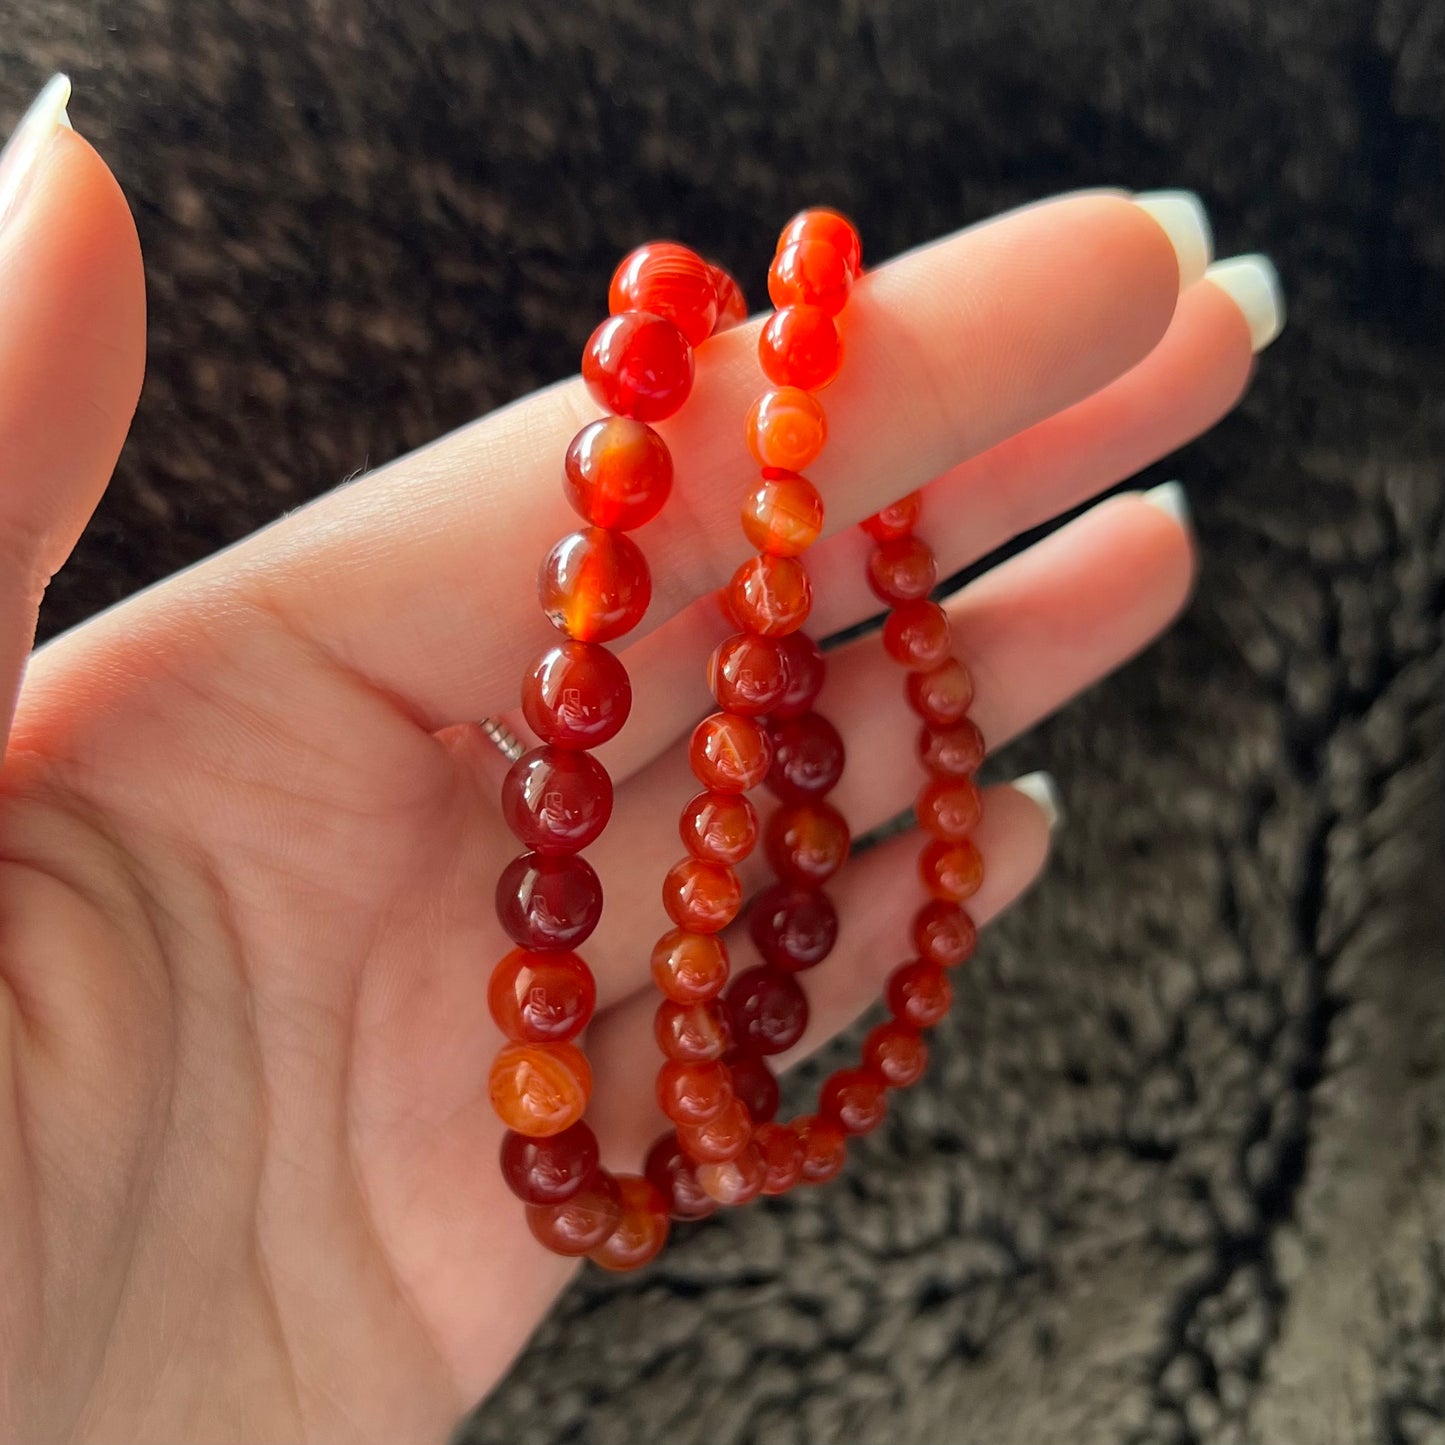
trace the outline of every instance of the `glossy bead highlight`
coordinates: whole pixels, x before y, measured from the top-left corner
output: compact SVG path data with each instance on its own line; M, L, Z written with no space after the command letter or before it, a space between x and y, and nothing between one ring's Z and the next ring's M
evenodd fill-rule
M686 338L671 321L648 313L630 312L605 320L593 333L584 350L581 372L589 390L599 404L620 416L649 423L665 419L678 411L690 392L693 379L693 355Z
M771 762L771 744L766 730L754 720L721 711L706 718L694 730L689 749L689 758L695 777L709 790L726 793L747 792L763 781Z
M742 528L750 543L762 553L778 556L797 556L807 550L819 537L824 521L823 501L816 488L804 477L791 473L774 473L763 477L745 498L742 510Z
M740 1047L761 1055L784 1053L800 1040L806 1027L809 1012L806 998L794 975L764 964L746 971L735 978L726 995L734 1037Z
M646 424L621 417L608 417L591 422L579 431L569 446L564 463L564 491L575 510L588 522L599 527L624 531L639 528L656 517L669 497L673 480L672 457L661 437Z
M609 288L609 310L614 317L633 310L663 317L674 324L692 346L700 345L713 331L720 310L713 268L691 249L673 242L652 242L633 250L617 268Z
M780 879L797 886L816 888L833 876L846 862L850 848L850 834L846 821L835 807L820 798L805 802L783 804L769 821L765 836L768 857Z
M529 852L513 860L499 877L496 893L496 912L504 930L518 946L535 951L569 950L576 947L592 933L601 915L603 903L601 884L591 866L580 856L551 857Z
M580 1192L598 1166L600 1156L598 1142L586 1122L577 1122L558 1134L538 1139L511 1131L504 1134L500 1150L500 1165L504 1180L515 1195L526 1203L542 1205L560 1203Z
M775 312L766 324L759 338L759 356L763 372L777 385L797 387L810 392L823 390L836 378L842 362L842 344L831 314L817 305L791 305Z
M806 621L812 605L812 587L803 564L794 557L761 555L741 564L729 584L728 601L732 614L746 631L761 636L779 636L794 632Z
M610 651L598 644L567 640L550 647L531 667L522 682L522 710L529 727L546 742L569 748L594 748L611 739L622 728L630 711L632 694L625 667Z
M559 1134L580 1120L590 1097L592 1079L590 1067L584 1054L572 1043L533 1044L516 1042L505 1046L497 1055L489 1077L489 1093L495 1113L509 1129L533 1139Z
M745 425L746 438L753 456L762 467L801 473L820 454L827 437L826 416L820 403L805 390L787 386L764 392L749 410Z
M782 697L788 679L777 639L741 632L718 645L708 662L708 683L720 708L730 713L751 717L768 713Z
M651 971L654 983L664 997L683 1004L703 1002L718 996L729 977L729 959L724 943L714 935L697 933L674 928L659 939L651 954Z
M759 835L759 821L753 805L743 794L705 791L693 797L683 808L679 824L681 838L691 855L706 862L730 865L739 864L752 853Z
M615 1177L620 1201L619 1217L611 1233L600 1243L587 1251L588 1258L603 1268L618 1272L636 1270L657 1256L665 1245L669 1233L668 1202L659 1190L645 1177L624 1174Z
M622 1213L622 1203L617 1184L607 1171L597 1168L580 1190L562 1203L528 1206L526 1212L529 1228L536 1239L553 1253L574 1257L584 1255L607 1239L616 1227Z
M956 658L950 658L932 670L908 673L905 685L906 695L911 707L931 728L950 728L962 720L972 702L974 693L972 677L965 666Z
M845 763L845 751L841 736L831 722L818 713L809 713L779 723L772 728L773 760L766 779L767 787L784 802L802 802L820 797L833 789L841 779Z
M600 836L611 815L614 793L606 770L587 752L546 745L527 752L511 766L502 784L501 804L504 821L525 846L540 853L558 855L582 851Z
M587 643L615 640L637 626L651 601L651 577L643 554L626 535L591 526L562 538L544 558L539 578L539 597L544 614L553 625L573 638Z
M572 952L533 952L517 948L504 957L493 970L488 989L489 1012L507 1039L517 1042L564 1042L576 1037L589 1023L596 1006L596 984L590 969L582 959Z
M749 932L762 957L769 963L786 971L794 972L816 966L832 951L838 937L838 917L833 904L826 894L817 889L796 887L779 882L762 891L754 900L749 910Z

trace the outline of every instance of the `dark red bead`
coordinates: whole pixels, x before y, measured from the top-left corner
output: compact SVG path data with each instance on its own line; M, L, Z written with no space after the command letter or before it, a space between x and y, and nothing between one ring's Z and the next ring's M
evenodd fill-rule
M693 856L707 862L732 865L741 862L750 855L757 841L759 824L755 809L743 794L705 791L693 797L685 806L680 817L679 830L683 842Z
M948 977L938 965L924 960L915 960L896 968L887 981L885 995L889 1009L896 1018L917 1028L932 1027L942 1020L951 1004L952 992Z
M528 1205L526 1211L529 1228L538 1241L555 1253L567 1256L579 1256L587 1253L607 1239L616 1227L622 1213L622 1202L616 1181L605 1169L596 1168L580 1190L561 1203Z
M912 926L913 943L924 959L942 967L956 966L971 957L975 949L977 937L976 928L967 912L955 903L936 899L924 905L915 916Z
M749 913L749 932L762 957L771 964L787 971L797 971L816 966L832 951L838 937L838 917L831 900L822 890L798 888L780 882L764 890L755 898Z
M586 1027L596 1007L596 984L590 969L582 959L570 952L532 952L518 948L502 959L494 969L488 987L489 1011L506 1038L519 1042L560 1042L574 1038Z
M600 836L612 814L613 792L610 776L588 752L546 745L527 752L512 765L504 780L501 793L502 816L524 846L546 855L581 852Z
M503 1178L513 1193L526 1203L542 1205L559 1203L579 1193L599 1164L599 1145L587 1123L579 1121L560 1133L546 1138L532 1138L514 1131L504 1133L500 1150L500 1164Z
M667 1000L658 1005L654 1018L654 1036L664 1057L681 1061L700 1061L722 1059L733 1044L730 1014L723 1000L715 1000L686 1005Z
M780 807L768 822L765 837L767 855L780 879L798 886L817 887L833 876L846 862L850 847L850 834L846 821L837 809L821 798L802 803L787 803Z
M733 714L750 717L769 713L783 696L787 679L778 639L740 633L720 644L709 660L707 678L719 708Z
M549 648L530 668L522 683L522 711L528 725L544 741L569 748L595 748L615 736L628 718L632 696L629 680L623 663L602 645L568 639Z
M695 1220L705 1218L716 1211L717 1201L708 1196L697 1179L696 1166L682 1149L674 1130L670 1130L655 1141L646 1158L643 1172L668 1202L672 1218L680 1220Z
M506 934L521 947L537 951L565 950L575 948L592 933L602 913L603 897L600 882L593 868L580 856L551 857L528 852L509 863L499 878L496 891L496 912Z
M934 555L928 545L915 535L910 534L887 541L878 545L868 560L867 573L871 588L881 600L893 604L925 598L937 583L937 570Z
M643 618L651 599L651 579L645 558L636 544L624 534L590 526L561 539L543 560L539 578L539 596L543 612L554 626L576 640L604 643L626 634Z
M589 1259L603 1268L616 1272L629 1271L639 1268L655 1257L665 1245L669 1231L667 1199L648 1180L640 1176L621 1174L615 1177L621 1204L620 1216L612 1232L600 1243L587 1252Z
M925 726L920 733L918 751L921 762L931 773L952 776L971 776L982 764L985 753L984 739L976 725L966 717L953 724L939 727Z
M926 598L898 603L885 620L882 632L883 647L894 660L911 669L931 670L948 657L951 644L950 626L947 615L939 604Z
M615 316L634 310L666 318L678 328L693 347L701 344L713 332L718 316L718 291L713 268L688 247L667 241L647 243L630 253L616 269L609 290L609 311Z
M610 317L596 328L583 351L582 374L591 394L600 404L618 415L649 423L668 418L680 408L690 392L693 379L693 354L686 338L671 321L648 313L632 312Z
M835 1071L825 1082L820 1093L819 1112L821 1116L838 1125L850 1135L859 1135L870 1132L881 1123L886 1113L886 1097L884 1084L860 1067Z
M780 1103L780 1085L771 1068L761 1056L750 1052L732 1051L726 1058L731 1074L734 1094L746 1105L755 1123L767 1122L775 1117Z
M803 802L820 797L833 789L841 778L845 763L845 751L842 738L833 724L820 714L808 713L776 723L771 729L773 760L766 779L767 787L784 802Z
M862 530L875 541L880 543L906 536L915 530L921 514L922 496L921 492L913 492L884 508L861 523Z
M812 638L799 631L777 639L784 665L785 685L782 695L770 714L774 722L784 721L802 715L811 709L825 681L826 663L822 651Z
M929 671L913 671L907 675L905 689L909 704L927 724L935 728L949 728L963 719L973 699L974 690L971 676L964 664L955 658L950 658Z
M741 1048L762 1055L780 1054L794 1046L801 1038L806 1028L809 1012L806 997L793 975L764 964L746 971L735 978L726 995L734 1037Z
M582 427L569 446L564 462L565 492L574 509L591 524L608 529L625 531L640 527L657 516L670 494L673 478L673 465L670 452L660 436L644 423L620 417L605 417Z

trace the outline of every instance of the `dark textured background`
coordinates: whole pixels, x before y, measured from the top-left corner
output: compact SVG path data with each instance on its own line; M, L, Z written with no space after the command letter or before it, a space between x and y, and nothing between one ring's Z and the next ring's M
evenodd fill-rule
M374 3L351 0L0 0L0 106L15 115L52 68L75 76L74 120L114 164L137 210L151 286L151 369L133 439L101 512L47 602L47 628L69 624L336 483L573 367L616 255L645 236L674 233L758 278L776 225L798 205L822 199L855 212L875 257L1038 194L1090 183L1193 186L1210 205L1222 254L1259 247L1276 256L1290 296L1291 322L1239 414L1153 475L1187 479L1205 556L1199 597L1175 635L1004 760L1057 772L1071 812L1050 880L989 941L966 977L932 1071L832 1188L697 1228L641 1279L584 1278L470 1429L474 1444L1090 1445L1094 1442L1445 1442L1441 804L1445 245L1441 193L1445 9L1440 0L1252 4L1245 0L972 0Z

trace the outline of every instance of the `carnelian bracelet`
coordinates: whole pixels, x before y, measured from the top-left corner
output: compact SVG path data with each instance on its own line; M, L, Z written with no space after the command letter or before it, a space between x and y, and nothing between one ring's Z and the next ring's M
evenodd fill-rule
M860 1067L835 1072L824 1085L817 1113L778 1124L779 1086L766 1060L801 1039L809 1012L795 973L821 963L837 941L837 914L822 886L845 862L851 841L845 819L825 798L844 773L842 737L813 707L827 672L821 650L800 630L811 609L811 585L799 557L822 531L823 500L801 472L823 449L827 420L814 394L835 378L843 356L838 320L862 264L857 232L837 212L808 210L785 227L768 280L776 310L760 336L760 360L773 383L747 416L748 443L763 472L743 502L743 530L759 553L738 569L722 600L738 631L715 650L707 673L719 710L697 726L689 757L703 790L684 807L679 828L688 855L667 873L662 901L675 926L654 947L651 972L664 998L657 1012L658 1102L674 1127L654 1144L642 1176L608 1174L584 1115L591 1073L574 1040L591 1018L597 991L589 969L573 950L594 930L603 903L597 875L578 854L599 836L611 815L611 780L588 751L618 733L631 705L625 668L605 646L639 621L651 597L646 560L624 533L657 516L672 485L667 445L647 424L673 414L692 387L691 347L746 315L733 278L671 242L644 246L626 259L611 283L610 312L585 349L582 373L594 395L617 415L588 424L567 449L567 496L590 525L557 543L541 568L542 607L566 639L545 652L523 680L523 715L544 744L516 760L503 786L503 816L528 849L498 880L497 915L518 947L496 966L488 995L493 1016L509 1040L491 1070L490 1097L505 1124L501 1169L543 1245L620 1270L641 1266L663 1247L671 1218L699 1219L718 1207L832 1178L844 1165L847 1138L881 1122L887 1089L914 1083L927 1063L921 1031L942 1019L952 997L945 969L972 954L975 928L961 905L980 885L983 863L967 835L978 820L982 739L966 715L973 688L967 669L951 656L948 616L928 595L937 581L933 553L915 534L921 499L914 493L862 524L876 545L867 568L873 591L892 608L882 631L886 651L908 669L907 698L924 723L918 753L929 776L916 810L929 839L919 864L929 898L913 920L913 957L890 975L884 994L893 1017L868 1034ZM764 780L781 802L766 826L765 849L779 880L753 899L748 927L764 963L732 979L721 932L741 911L742 885L735 871L757 844L759 819L745 793Z

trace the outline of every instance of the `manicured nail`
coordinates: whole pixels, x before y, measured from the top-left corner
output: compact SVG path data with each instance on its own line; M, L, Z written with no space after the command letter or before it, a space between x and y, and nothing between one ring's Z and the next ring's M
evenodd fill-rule
M1023 794L1036 804L1044 814L1051 832L1056 831L1062 820L1063 813L1061 796L1057 785L1052 775L1046 771L1038 771L1016 778L1009 786Z
M1285 324L1285 304L1278 272L1265 255L1251 254L1218 261L1207 269L1206 278L1230 296L1244 316L1249 328L1253 353L1257 354L1268 346L1279 334Z
M59 126L70 126L66 108L71 92L71 82L65 74L57 74L50 79L32 103L0 154L0 227L14 211L32 178L37 163Z
M1185 490L1181 482L1177 480L1170 480L1142 493L1142 500L1171 516L1187 530L1191 525L1191 514Z
M1163 190L1137 194L1133 197L1134 203L1152 217L1166 233L1175 251L1179 272L1179 286L1181 291L1204 277L1212 255L1212 231L1202 202L1195 193L1183 190Z

